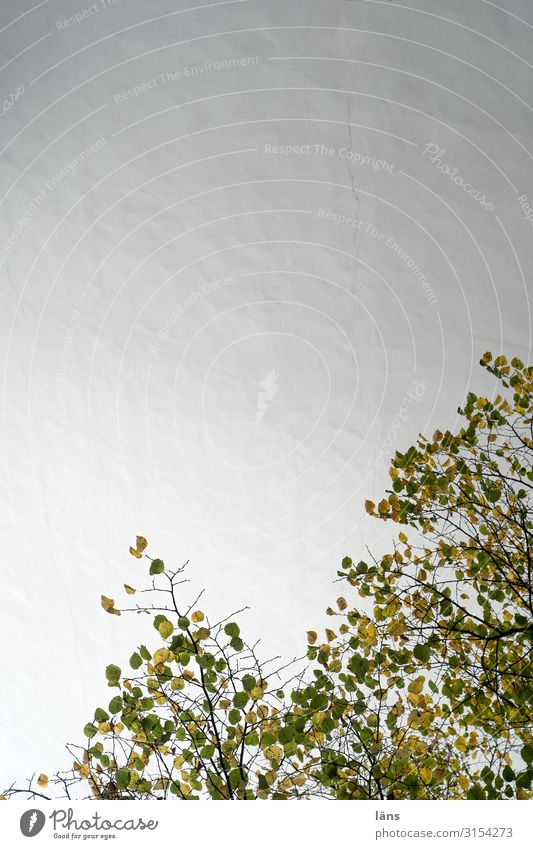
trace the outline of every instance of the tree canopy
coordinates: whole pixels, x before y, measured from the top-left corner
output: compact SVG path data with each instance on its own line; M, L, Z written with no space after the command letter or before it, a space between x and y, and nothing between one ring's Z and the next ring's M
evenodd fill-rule
M356 562L346 556L337 574L342 590L327 613L333 618L323 637L310 629L300 657L287 662L259 659L257 645L246 642L237 621L240 611L214 623L199 607L200 596L186 606L181 601L185 567L170 568L158 557L149 556L147 541L140 535L130 553L147 566L149 587L123 586L131 607L118 607L112 597L101 596L102 608L111 615L143 610L151 616L153 626L132 653L126 671L111 662L105 672L112 698L85 724L83 742L68 747L75 759L70 772L8 788L3 796L74 792L84 784L92 797L111 799L290 799L294 798L361 799L530 799L533 775L533 668L532 529L533 367L486 353L480 362L500 384L493 400L470 393L459 412L463 423L456 433L436 431L430 439L420 434L416 443L392 459L390 488L379 502L366 501L368 514L402 526L390 553Z

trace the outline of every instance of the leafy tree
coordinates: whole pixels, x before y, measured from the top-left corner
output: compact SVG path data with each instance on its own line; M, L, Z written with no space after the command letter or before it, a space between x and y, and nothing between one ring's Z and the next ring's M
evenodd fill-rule
M431 440L423 436L404 453L397 452L390 469L391 487L379 503L365 502L370 515L403 525L391 552L369 562L344 559L338 576L347 589L327 611L336 623L320 642L316 631L307 631L307 655L282 665L277 657L261 663L254 646L245 642L235 616L212 623L198 607L199 596L187 607L177 597L185 566L169 570L161 559L147 556L147 540L138 536L132 556L147 562L151 585L142 591L125 584L127 597L146 598L147 602L118 610L113 599L102 595L102 606L111 616L133 611L151 615L156 646L137 645L126 673L112 663L105 670L113 698L84 726L85 743L68 748L76 759L70 772L56 775L50 782L67 796L82 782L96 798L259 799L321 798L336 799L455 799L530 798L533 775L532 674L533 629L531 532L533 368L486 353L481 362L500 383L502 393L492 401L470 393L460 413L466 422L455 434L436 431ZM3 794L45 795L49 778L42 774L26 788L11 787Z
M281 676L292 664L276 665L277 657L263 663L257 658L256 647L245 642L234 616L212 623L198 607L199 596L185 608L178 599L185 566L169 571L162 560L146 555L147 541L138 536L132 555L148 560L152 586L139 591L126 584L124 590L131 597L147 592L149 602L118 610L113 599L101 596L102 607L112 616L132 611L150 613L156 634L155 647L137 646L130 658L127 673L114 664L107 665L106 676L110 688L118 690L105 708L99 707L84 728L86 741L67 781L74 784L79 777L87 781L95 798L190 799L208 798L219 799L285 798L279 787L283 776L286 786L302 786L300 745L294 743L294 758L289 761L280 745L285 679Z
M361 713L347 736L348 749L363 733L374 742L375 751L366 754L366 770L374 758L381 788L396 798L411 797L528 798L533 776L532 721L533 717L532 490L532 411L533 369L515 358L509 365L504 355L495 359L487 352L480 363L501 382L502 393L492 401L469 392L462 414L467 423L455 434L436 431L430 440L423 436L404 453L397 453L390 469L392 485L378 505L366 501L367 512L383 520L391 520L414 530L409 539L402 530L392 552L371 563L345 561L339 575L372 603L372 621L355 610L348 613L340 646L335 638L328 641L329 652L312 650L327 671L343 666L339 684L356 687ZM428 759L402 765L401 749L417 748L427 740ZM344 797L351 785L342 766L330 768L339 796ZM404 683L410 712L399 721ZM369 717L377 730L371 738ZM369 784L369 792L376 794L376 785ZM335 754L344 751L337 742Z

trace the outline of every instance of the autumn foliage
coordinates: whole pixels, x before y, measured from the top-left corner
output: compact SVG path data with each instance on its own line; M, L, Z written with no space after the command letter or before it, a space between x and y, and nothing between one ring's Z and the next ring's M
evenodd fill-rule
M151 615L152 625L130 657L128 671L112 663L105 670L112 697L85 726L83 743L70 749L76 758L71 771L49 780L43 775L25 791L30 796L52 786L57 790L85 786L88 794L98 798L217 799L471 799L530 798L533 775L533 747L532 452L533 368L486 353L480 363L497 379L499 392L492 400L469 393L461 413L463 424L457 433L438 431L392 458L390 488L379 502L365 502L370 515L401 525L393 550L369 562L345 557L337 577L345 588L326 612L333 618L323 637L309 629L301 658L287 663L263 662L242 635L236 614L215 623L199 608L199 596L188 606L181 601L185 566L172 569L148 554L148 542L140 536L129 552L147 568L149 583L139 604L139 591L127 584L123 588L133 607L119 607L109 596L101 596L101 605L111 616L142 609ZM12 786L5 797L21 790Z

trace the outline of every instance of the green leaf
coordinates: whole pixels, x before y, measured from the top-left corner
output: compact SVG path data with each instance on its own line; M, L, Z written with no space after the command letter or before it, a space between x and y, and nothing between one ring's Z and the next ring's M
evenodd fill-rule
M137 794L143 793L145 794L150 792L152 787L151 783L148 779L144 779L137 784L135 788Z
M141 645L139 651L140 654L143 659L147 661L151 660L151 655L145 645Z
M236 692L233 698L233 703L236 708L244 708L249 700L249 695L245 692Z
M129 768L122 768L116 771L115 778L115 782L118 788L122 790L127 789L131 777Z
M527 763L531 763L533 760L533 744L526 744L521 750L521 756L523 760Z
M117 684L121 676L121 668L115 665L111 664L106 667L105 673L109 686L113 686Z
M240 768L235 768L230 771L229 775L229 779L230 785L233 789L237 788L243 779Z
M180 616L178 619L178 627L183 630L185 630L189 628L190 624L190 620L185 616Z
M242 640L238 637L234 637L230 642L231 647L237 652L241 652L244 648L244 644Z
M263 774L259 774L258 777L258 788L261 790L268 790L269 788L268 782Z
M99 723L103 722L107 722L110 718L107 712L101 708L97 708L95 711L94 716L95 721Z
M229 722L233 725L237 725L240 721L241 717L241 715L240 711L234 708L234 709L230 710L229 714L228 715Z
M277 739L275 735L274 735L269 732L265 731L262 735L261 739L261 743L262 747L266 747L276 743Z
M151 563L149 571L149 575L154 575L163 573L165 568L163 560L158 559L154 559Z
M467 792L467 799L477 800L481 800L486 799L485 791L478 785L473 785Z
M294 738L295 730L293 726L287 726L281 728L279 732L278 738L280 743L285 744L291 742Z
M368 670L369 666L368 660L360 655L358 653L354 652L347 665L349 670L354 673L354 674L359 680L363 678Z
M415 658L425 663L429 661L431 653L430 645L417 644L414 649L413 654Z
M251 691L256 685L256 680L254 676L250 675L244 675L242 681L242 685L245 691Z
M97 759L100 760L102 753L96 746L93 746L88 749L89 753L92 756Z
M229 636L234 638L239 637L240 631L239 627L236 623L232 622L226 624L224 628L225 633Z
M121 711L123 706L123 699L119 696L115 696L109 703L108 707L111 714L115 714Z
M97 729L93 723L87 723L84 728L84 733L86 737L90 738L94 737L97 733Z
M129 662L131 667L135 670L141 667L143 662L141 656L136 652L134 652L130 658Z

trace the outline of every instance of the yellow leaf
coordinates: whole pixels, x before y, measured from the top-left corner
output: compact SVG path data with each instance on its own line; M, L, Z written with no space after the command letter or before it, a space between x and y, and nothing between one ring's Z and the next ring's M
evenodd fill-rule
M425 784L429 784L430 783L432 779L433 773L432 769L428 767L425 767L420 770L420 776L422 780Z
M405 618L401 615L391 621L387 628L388 633L393 636L400 636L404 634L406 629Z
M466 752L467 746L466 739L462 736L458 736L454 742L455 747L460 751L462 752Z
M386 499L382 499L378 505L378 509L380 513L385 513L389 511L390 509L390 504Z
M130 546L129 550L131 554L135 557L140 559L142 556L141 552L140 552L137 550Z
M174 627L169 620L164 620L158 625L158 630L161 636L165 639L169 637L173 633Z
M377 630L374 624L364 616L359 623L358 632L358 636L362 643L369 646L374 646L377 642Z
M365 503L365 509L367 513L371 514L374 512L376 504L370 500L366 500Z
M174 655L169 649L165 648L160 648L154 653L153 658L153 662L157 665L174 659Z
M336 634L330 629L326 628L325 630L326 636L328 642L331 642L336 639Z
M81 778L86 778L89 776L89 772L90 772L88 764L84 764L80 766L79 774L80 773Z
M420 694L423 688L425 680L425 676L419 676L408 685L408 692L415 694Z
M114 607L115 603L114 600L103 595L101 595L101 605L106 612L113 615L121 615L121 612Z
M400 532L399 535L399 539L403 544L407 543L407 537L404 532Z
M180 755L180 756L175 757L173 763L174 768L179 769L180 769L184 762L184 757Z
M199 610L192 612L191 618L192 622L196 623L200 622L204 620L205 616L203 612Z
M337 605L341 611L345 610L347 607L347 603L345 598L344 597L340 597L338 598L337 599Z
M397 702L395 704L391 709L392 713L397 716L403 715L404 711L404 707L402 702L400 698L399 698Z
M464 775L460 775L458 778L458 782L460 786L464 791L468 790L468 789L470 785L469 779Z
M148 544L146 539L145 538L141 536L137 536L136 539L136 549L138 552L142 552L146 549L147 545Z
M313 644L316 642L317 638L317 633L314 631L308 631L307 634L307 640L309 644Z
M283 750L279 746L275 745L271 745L264 750L264 754L267 759L272 760L278 760L283 754Z
M124 587L126 593L130 595L135 594L136 590L127 584L125 582Z
M46 788L48 786L49 780L47 775L43 773L41 773L38 778L37 781L38 785L42 788Z

